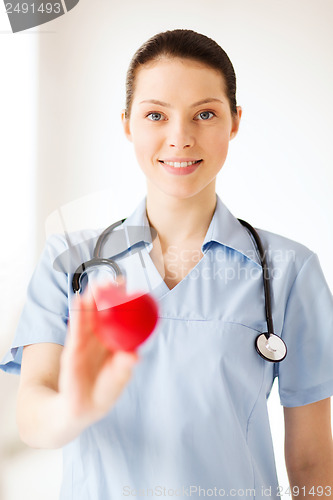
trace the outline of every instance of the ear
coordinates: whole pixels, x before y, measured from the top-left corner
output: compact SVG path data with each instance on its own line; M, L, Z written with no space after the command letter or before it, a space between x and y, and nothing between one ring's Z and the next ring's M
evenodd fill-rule
M239 129L241 117L242 115L242 108L239 106L237 106L237 115L233 115L232 128L230 134L230 140L234 138L237 134Z
M132 141L132 136L131 136L129 120L126 116L125 110L122 110L121 117L122 122L123 126L124 132L126 136L129 141Z

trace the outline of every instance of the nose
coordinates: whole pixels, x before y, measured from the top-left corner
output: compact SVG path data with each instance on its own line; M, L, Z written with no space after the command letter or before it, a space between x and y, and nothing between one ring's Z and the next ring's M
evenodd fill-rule
M194 144L195 140L190 126L179 119L176 123L170 124L170 130L168 140L169 146L180 150L192 147Z

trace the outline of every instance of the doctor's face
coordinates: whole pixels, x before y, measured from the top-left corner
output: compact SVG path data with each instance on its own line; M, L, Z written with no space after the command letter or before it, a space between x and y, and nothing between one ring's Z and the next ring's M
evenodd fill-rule
M123 112L124 129L129 140L133 142L138 162L147 179L148 193L153 189L178 198L187 198L195 195L204 190L215 192L215 180L226 159L229 141L237 134L241 112L239 107L237 117L231 114L229 102L224 89L224 81L220 72L193 60L174 58L164 58L146 65L137 71L130 117L126 119Z

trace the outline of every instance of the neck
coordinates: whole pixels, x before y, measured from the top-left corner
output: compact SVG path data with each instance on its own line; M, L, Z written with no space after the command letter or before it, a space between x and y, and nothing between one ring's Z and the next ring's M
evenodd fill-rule
M177 198L149 188L148 184L146 208L148 219L151 226L157 231L160 241L165 245L179 243L191 240L198 240L203 241L212 218L216 205L216 200L215 185L209 186L196 195L188 198Z

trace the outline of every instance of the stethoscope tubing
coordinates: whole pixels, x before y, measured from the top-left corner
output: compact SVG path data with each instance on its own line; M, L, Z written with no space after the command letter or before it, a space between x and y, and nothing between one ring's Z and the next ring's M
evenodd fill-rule
M274 362L281 362L286 356L287 352L287 348L282 338L275 334L274 330L272 314L271 291L270 277L264 249L258 232L247 222L241 219L237 220L249 231L255 242L259 255L262 271L264 294L265 312L267 328L267 332L259 334L255 340L255 348L259 355L267 361ZM127 219L122 219L107 227L100 235L94 248L92 259L81 264L76 270L73 276L72 287L75 294L79 294L82 289L81 282L84 275L92 268L101 265L111 268L116 278L123 275L118 265L113 259L100 257L102 248L106 240L115 228L122 224Z
M247 222L241 219L238 219L241 224L249 230L255 241L259 254L262 270L263 283L265 299L265 309L267 328L267 333L264 333L268 341L270 334L274 334L274 329L272 315L271 295L270 288L270 279L269 270L267 264L265 253L260 237L256 230Z

